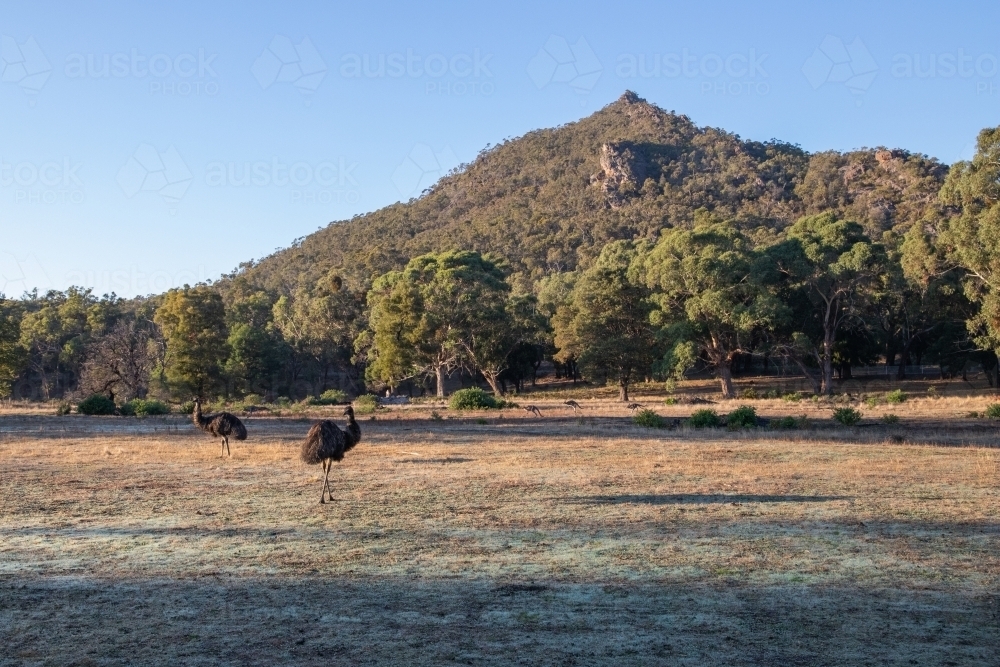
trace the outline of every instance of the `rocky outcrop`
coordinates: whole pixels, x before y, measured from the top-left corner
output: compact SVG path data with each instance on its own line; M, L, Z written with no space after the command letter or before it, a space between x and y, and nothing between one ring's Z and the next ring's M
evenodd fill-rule
M604 193L608 205L615 210L625 204L629 198L638 193L646 177L646 169L645 160L641 159L633 145L628 142L618 142L616 143L606 143L601 146L600 164L603 171L591 176L591 184L600 187Z

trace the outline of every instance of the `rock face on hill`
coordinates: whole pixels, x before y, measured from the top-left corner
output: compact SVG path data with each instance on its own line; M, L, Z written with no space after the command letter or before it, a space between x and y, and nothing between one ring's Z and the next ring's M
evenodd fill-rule
M471 164L441 180L422 197L331 225L258 262L246 265L240 272L252 284L279 293L290 293L301 281L312 282L333 268L354 288L364 288L376 274L402 266L410 257L434 250L456 248L479 250L506 259L517 278L529 284L552 272L571 270L588 263L608 241L624 238L655 238L663 227L691 225L696 209L705 208L746 228L781 229L802 215L833 208L861 223L878 239L889 230L903 231L935 210L937 193L948 168L932 158L902 150L864 149L847 153L825 152L811 154L783 141L748 141L720 129L696 126L687 116L665 111L630 92L587 118L555 128L538 130L483 150Z

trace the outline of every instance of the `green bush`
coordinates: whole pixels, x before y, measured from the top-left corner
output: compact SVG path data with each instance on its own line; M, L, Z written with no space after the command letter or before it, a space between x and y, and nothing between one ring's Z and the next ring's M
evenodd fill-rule
M786 416L781 418L773 420L771 424L774 429L785 430L791 430L798 427L798 420L794 417L790 416Z
M899 388L893 391L886 393L885 398L886 402L892 404L901 404L907 400L907 394Z
M637 425L650 428L664 428L666 425L666 420L651 409L643 409L633 416L633 422Z
M451 397L449 403L449 407L454 410L473 410L494 409L501 407L497 400L490 394L478 387L457 390Z
M865 398L864 401L865 405L870 408L874 408L878 406L881 402L881 397L872 395Z
M886 414L882 416L882 422L886 424L898 424L900 420L898 416L890 413L891 414Z
M740 391L739 396L740 398L748 400L752 400L760 398L760 396L754 387L750 387Z
M57 405L56 414L59 416L69 415L72 411L72 407L70 403L66 402L62 402Z
M1000 404L995 403L987 406L986 410L983 414L989 419L1000 420Z
M183 414L191 415L194 410L194 401L187 401L179 405L177 409L178 413Z
M276 404L281 408L287 408L291 407L292 403L291 399L289 397L281 396L276 400Z
M115 414L116 407L113 401L109 398L100 394L95 394L80 402L77 409L80 414L89 415L111 415Z
M319 405L321 406L341 404L347 402L347 394L341 390L333 389L324 391L319 397L313 397L309 399L309 405Z
M677 404L677 400L676 398L671 396L664 399L664 404L667 405L675 405Z
M376 396L372 394L365 394L357 397L353 402L353 407L356 412L360 414L373 414L379 407L378 400Z
M726 416L726 422L729 427L734 429L756 427L757 425L757 415L754 407L750 406L740 406Z
M862 418L862 413L854 408L848 407L844 407L834 410L833 415L833 419L837 422L845 426L853 426L859 423Z
M714 410L705 408L695 411L688 420L689 425L696 428L717 427L722 426L722 420Z
M782 400L789 402L797 402L801 400L802 396L797 392L790 392L781 396Z
M435 421L439 421L443 419L441 415L435 410L430 413L430 418Z
M244 396L241 402L244 406L258 405L264 402L264 398L260 395L251 393Z
M163 402L153 399L132 399L121 406L120 413L125 416L148 416L165 415L170 413L170 407Z
M770 399L777 399L781 397L780 392L776 389L772 389L767 391L764 395L765 398Z

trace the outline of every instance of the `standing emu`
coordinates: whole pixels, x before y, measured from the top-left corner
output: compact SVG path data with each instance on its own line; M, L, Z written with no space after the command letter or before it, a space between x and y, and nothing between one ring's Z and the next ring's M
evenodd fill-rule
M333 500L328 479L333 462L340 462L344 457L345 453L357 445L361 437L360 427L355 418L353 408L349 406L345 408L344 415L348 417L347 431L342 431L332 420L326 420L313 424L302 446L301 455L303 462L310 464L322 463L324 472L324 484L321 494L321 503L325 503L325 499L329 492L329 500Z
M201 398L194 398L193 423L200 429L217 437L221 437L222 443L222 455L231 455L229 444L229 435L234 436L237 440L244 441L247 437L247 431L241 420L231 413L223 412L215 414L203 415L201 408Z

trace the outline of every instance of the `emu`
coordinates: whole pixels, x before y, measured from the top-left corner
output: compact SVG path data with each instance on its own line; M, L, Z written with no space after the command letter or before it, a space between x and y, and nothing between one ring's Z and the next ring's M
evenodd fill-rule
M247 439L247 431L241 420L233 414L226 412L222 412L215 414L203 415L201 408L201 399L196 397L194 401L193 422L198 428L217 437L221 437L222 443L222 456L231 455L229 444L229 435L233 436L241 442Z
M574 400L568 400L563 403L572 408L575 414L582 410L582 406Z
M347 406L344 411L344 415L348 417L347 431L342 431L332 420L325 420L315 423L311 428L302 446L301 455L303 462L312 465L322 462L324 473L324 482L320 500L321 504L325 504L327 495L333 501L332 492L330 488L328 478L333 463L343 460L345 453L357 445L361 437L360 427L355 418L352 406Z

